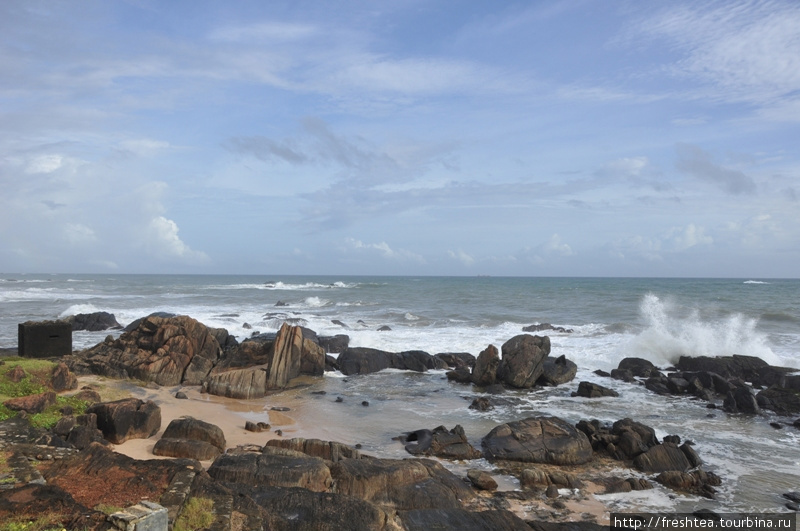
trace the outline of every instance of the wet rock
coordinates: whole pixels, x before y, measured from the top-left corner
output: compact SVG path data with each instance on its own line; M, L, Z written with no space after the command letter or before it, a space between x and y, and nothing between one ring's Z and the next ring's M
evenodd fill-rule
M668 471L673 471L686 472L692 467L684 452L674 444L670 443L663 444L654 446L643 453L635 457L633 461L635 467L642 472L651 473L658 473Z
M499 425L483 438L482 444L486 458L559 465L572 465L586 463L592 456L592 448L586 435L570 424L556 417L532 417L527 419Z
M563 327L555 326L549 323L543 323L539 324L536 324L523 327L522 332L527 332L554 331L564 333L571 333L574 331L571 329L567 329Z
M691 445L687 443L685 443L679 447L689 462L691 468L695 468L701 465L702 461L697 453Z
M716 491L713 487L721 485L721 479L715 474L700 470L696 470L689 473L682 471L672 470L662 472L656 477L656 481L675 490L694 494L713 499Z
M549 337L534 336L527 334L523 334L514 337L503 344L501 361L497 369L497 379L512 387L527 389L533 387L544 371L543 362L550 352L550 342Z
M723 403L723 410L729 413L746 413L755 414L760 413L760 408L756 399L749 387L741 386L734 389L728 393Z
M761 391L756 396L757 402L760 407L771 410L781 415L794 415L800 413L800 391L789 389L776 387L772 387Z
M482 387L492 385L497 382L497 372L500 362L499 352L494 345L489 345L485 350L479 353L472 371L471 380L474 384Z
M594 383L583 381L579 383L577 392L572 395L589 398L612 397L618 397L619 395L616 391Z
M24 411L29 414L35 414L40 413L56 403L56 394L51 391L48 392L9 399L3 403L8 409L15 411Z
M392 329L387 325L382 325L376 330L379 331L391 331Z
M646 359L633 357L629 357L622 359L618 365L617 369L622 370L627 370L631 372L633 376L647 378L660 374L658 370L653 363Z
M348 335L342 334L338 334L333 336L323 336L319 337L319 346L327 353L341 353L349 346L350 338Z
M407 443L405 449L413 455L427 455L447 459L468 460L481 458L482 454L469 443L462 425L456 425L453 429L448 431L446 427L440 426L432 430L419 430L405 435L401 440Z
M494 409L494 405L491 402L487 397L479 397L475 398L469 407L471 409L479 411L488 411Z
M130 438L148 438L154 435L161 429L161 408L152 401L145 402L134 397L120 400L95 404L86 409L86 414L96 414L98 428L102 431L105 439L115 444L121 444Z
M101 331L109 329L122 329L122 325L118 323L114 315L108 312L101 311L86 314L82 313L67 317L65 320L71 324L73 331L79 330L94 331Z
M498 484L490 474L481 470L471 469L467 471L467 477L472 485L479 490L492 491L496 490L498 488Z
M476 364L476 357L469 353L436 353L435 357L445 362L448 367L457 369L463 367L470 369Z
M449 371L446 374L447 380L459 383L467 384L472 382L472 374L469 367L459 367L459 368Z
M621 380L630 383L637 382L631 370L625 369L613 369L610 373L610 377L614 379Z
M177 391L179 392L176 392L175 397L177 399L181 399L185 400L189 398L188 397L185 392L181 391Z
M446 368L445 362L423 351L410 351L395 353L367 348L348 348L338 356L337 362L342 373L346 375L359 374L367 374L390 368L402 370L410 370L421 372L432 369L441 369Z
M544 360L542 366L543 372L537 381L537 385L556 386L566 383L573 380L577 373L577 365L572 361L567 359L563 355L556 358L549 356Z

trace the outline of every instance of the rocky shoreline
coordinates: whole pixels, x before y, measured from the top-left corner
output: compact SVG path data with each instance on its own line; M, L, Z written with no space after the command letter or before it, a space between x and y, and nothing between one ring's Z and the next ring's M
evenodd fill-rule
M134 397L102 402L90 384L80 391L91 405L80 415L67 411L50 430L33 429L23 414L0 423L0 446L8 464L0 488L0 517L39 514L45 506L58 514L59 524L71 529L115 529L114 518L98 508L101 504L127 506L148 502L165 508L168 525L173 526L192 499L211 500L208 529L521 530L596 529L607 524L605 510L593 494L651 489L656 482L678 492L711 498L724 479L703 467L702 456L677 433L658 440L652 427L628 418L610 424L587 418L574 425L554 416L534 416L500 424L482 437L480 448L473 446L461 425L429 427L398 435L409 455L407 459L376 458L341 442L293 437L281 422L236 424L241 419L229 418L223 428L210 421L208 403L165 394L166 387L184 387L194 396L217 396L232 403L270 395L334 369L346 375L366 375L389 368L411 371L446 369L451 385L471 385L491 393L469 407L486 410L508 389L517 391L566 384L575 378L577 366L565 357L551 357L549 337L523 334L511 338L498 349L490 345L476 357L467 353L388 352L350 347L347 336L322 338L302 327L285 325L274 335L260 335L239 343L223 329L210 329L190 317L153 315L131 324L121 336L65 357L58 366L57 388L70 389L99 377L139 381L162 402ZM764 408L788 417L784 424L800 424L787 416L800 414L800 377L791 369L770 366L758 358L735 356L728 358L682 358L676 367L663 371L644 360L627 357L613 372L600 374L662 393L707 401L708 407L739 414L757 414ZM615 392L595 383L580 382L575 395L588 398L614 396ZM175 415L176 403L200 405L196 414ZM150 459L136 459L119 452L136 441L149 441L131 454ZM40 396L10 404L29 414ZM520 488L498 489L497 478L512 476ZM479 457L491 463L490 472L468 464Z

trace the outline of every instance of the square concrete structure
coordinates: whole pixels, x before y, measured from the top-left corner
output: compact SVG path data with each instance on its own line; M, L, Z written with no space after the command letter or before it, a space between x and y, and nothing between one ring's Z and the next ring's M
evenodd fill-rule
M30 321L18 324L18 353L20 357L35 358L59 357L72 353L72 329L70 323L62 321L46 321L36 322Z

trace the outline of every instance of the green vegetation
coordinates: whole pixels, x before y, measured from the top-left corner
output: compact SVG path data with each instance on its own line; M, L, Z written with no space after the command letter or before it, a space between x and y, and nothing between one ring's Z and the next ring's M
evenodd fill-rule
M213 503L212 499L195 497L190 499L184 506L173 527L173 531L195 531L204 529L211 525L214 520Z
M94 507L94 510L101 512L105 514L110 515L123 510L124 508L117 506L101 503Z
M63 531L61 515L54 513L48 513L33 519L23 516L12 517L10 520L0 523L0 531Z

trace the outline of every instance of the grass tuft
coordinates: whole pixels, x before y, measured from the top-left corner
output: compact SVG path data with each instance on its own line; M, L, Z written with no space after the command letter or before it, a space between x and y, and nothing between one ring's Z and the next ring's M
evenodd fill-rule
M173 531L196 531L204 529L208 527L214 522L213 503L212 499L195 497L189 500L185 505L173 527Z

